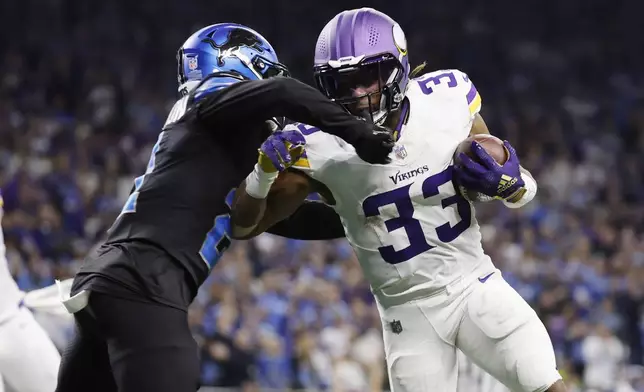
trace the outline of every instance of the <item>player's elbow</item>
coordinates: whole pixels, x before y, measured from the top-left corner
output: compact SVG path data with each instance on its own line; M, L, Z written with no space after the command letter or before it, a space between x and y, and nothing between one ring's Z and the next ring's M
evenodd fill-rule
M231 238L237 240L245 240L250 239L259 234L256 231L256 226L244 228L233 223L231 226Z
M249 197L240 197L233 205L230 215L231 217L231 229L230 234L232 239L238 240L251 238L258 234L256 231L258 225L262 218L265 209L264 205L264 200L256 200Z
M490 132L485 122L482 117L479 113L476 113L473 120L472 125L470 132L470 136L474 135L483 134L490 134Z

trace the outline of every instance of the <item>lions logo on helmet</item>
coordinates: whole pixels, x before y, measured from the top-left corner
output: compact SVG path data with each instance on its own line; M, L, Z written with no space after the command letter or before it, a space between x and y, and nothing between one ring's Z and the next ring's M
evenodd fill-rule
M219 44L212 38L218 33L216 29L207 35L205 39L201 41L210 45L214 48L219 50L218 61L219 66L224 66L224 59L242 47L246 47L254 49L260 53L264 53L265 49L261 47L262 43L257 36L246 30L238 28L227 31L226 40Z

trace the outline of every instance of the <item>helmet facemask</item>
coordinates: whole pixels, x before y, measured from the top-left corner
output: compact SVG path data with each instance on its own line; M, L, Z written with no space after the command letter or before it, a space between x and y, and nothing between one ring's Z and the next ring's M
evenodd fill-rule
M400 88L400 83L405 75L403 67L397 59L389 54L367 58L354 65L346 65L334 66L327 64L315 67L315 79L318 87L327 97L340 104L349 112L372 121L377 124L382 124L390 113L398 109L404 96Z
M287 68L282 64L273 62L261 56L256 56L251 62L249 68L253 69L253 71L260 75L262 79L267 79L273 77L280 76L289 77L290 74Z

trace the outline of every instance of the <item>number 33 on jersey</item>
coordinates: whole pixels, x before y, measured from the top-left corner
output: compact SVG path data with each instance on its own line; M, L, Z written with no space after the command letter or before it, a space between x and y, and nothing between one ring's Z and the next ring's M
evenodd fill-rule
M408 114L407 121L396 130L397 141L390 165L369 165L357 157L352 146L339 139L302 124L292 125L302 131L307 140L306 155L294 166L327 186L334 196L336 210L342 218L347 234L374 292L385 290L392 296L410 289L427 289L443 287L460 275L474 269L482 263L492 263L483 251L479 229L470 204L456 192L452 182L452 158L457 145L469 135L474 116L481 109L481 99L474 85L465 74L457 70L445 70L427 74L411 81L406 95L408 100L401 109L404 115Z

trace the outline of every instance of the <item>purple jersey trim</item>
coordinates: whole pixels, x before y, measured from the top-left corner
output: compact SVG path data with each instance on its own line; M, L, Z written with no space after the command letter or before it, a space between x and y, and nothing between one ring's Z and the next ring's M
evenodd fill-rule
M476 96L478 92L473 83L472 82L471 88L467 94L466 97L468 105L472 103Z

